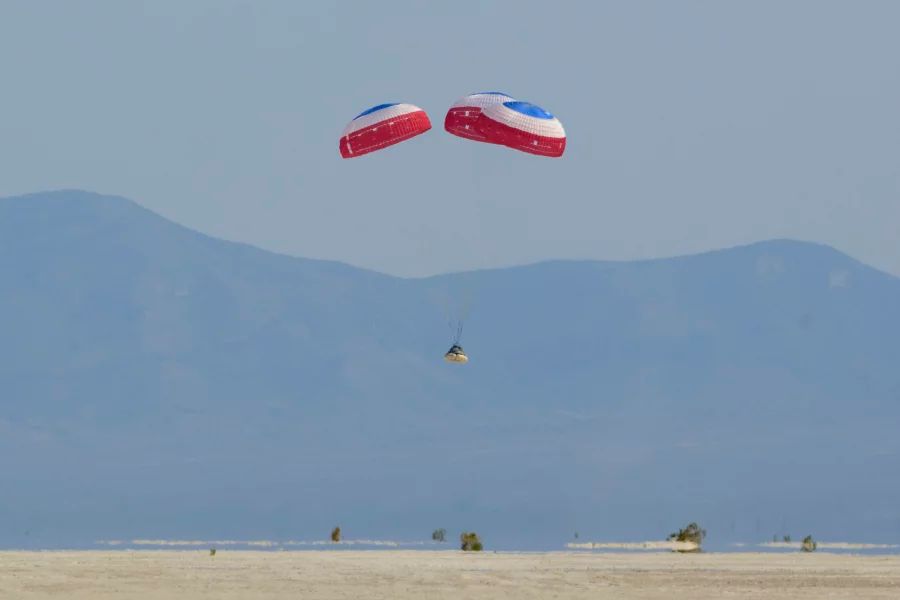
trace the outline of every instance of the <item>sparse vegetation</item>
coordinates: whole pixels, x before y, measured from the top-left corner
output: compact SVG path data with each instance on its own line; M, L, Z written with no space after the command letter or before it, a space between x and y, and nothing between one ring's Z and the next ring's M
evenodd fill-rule
M446 531L444 528L440 528L433 531L432 536L433 541L441 542L445 542L446 535Z
M331 541L336 543L340 542L341 538L341 528L338 526L332 530L331 535Z
M817 544L811 535L807 535L802 541L801 548L804 552L814 552L817 548Z
M670 534L668 538L669 541L692 543L697 547L693 549L678 549L679 552L695 552L700 551L701 545L703 540L706 536L706 530L702 529L696 522L691 522L690 524L674 533Z
M482 543L477 533L473 532L464 532L460 535L461 547L462 551L482 551L483 547Z

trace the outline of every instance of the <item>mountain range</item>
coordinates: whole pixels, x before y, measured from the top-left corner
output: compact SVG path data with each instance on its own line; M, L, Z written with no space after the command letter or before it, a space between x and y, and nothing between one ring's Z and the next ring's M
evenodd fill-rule
M780 239L690 256L631 262L559 261L415 279L398 278L338 263L285 256L206 236L171 222L123 198L62 190L0 200L0 547L82 545L109 538L322 539L338 523L349 538L426 539L434 528L477 530L490 548L560 548L578 532L581 540L655 540L693 519L705 525L712 545L810 533L821 539L900 542L900 279L867 266L827 246ZM462 343L472 360L465 366L441 360L453 337L447 323L465 315Z

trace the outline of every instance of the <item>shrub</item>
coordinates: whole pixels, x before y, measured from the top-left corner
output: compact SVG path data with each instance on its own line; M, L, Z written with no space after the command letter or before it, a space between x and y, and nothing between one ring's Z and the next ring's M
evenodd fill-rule
M669 541L686 542L695 544L696 548L692 550L677 550L681 552L699 551L703 540L706 536L706 530L702 529L696 522L691 522L690 524L674 533L670 534L668 538Z
M473 532L464 532L460 535L461 547L462 551L482 551L483 547L482 543L477 533Z
M332 530L331 535L331 541L336 543L341 541L341 528L338 526Z

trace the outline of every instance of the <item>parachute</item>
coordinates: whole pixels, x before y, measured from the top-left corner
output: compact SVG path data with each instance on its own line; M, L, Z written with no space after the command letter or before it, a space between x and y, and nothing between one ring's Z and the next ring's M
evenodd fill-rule
M462 97L447 110L443 128L450 134L472 141L501 145L538 156L559 157L564 154L566 143L565 130L558 119L539 106L518 100L502 92L479 92ZM431 123L425 111L413 104L389 103L376 105L356 116L346 127L340 139L339 148L341 156L346 159L364 155L410 139L431 129ZM443 357L447 362L463 364L469 360L460 343L463 325L468 312L468 301L463 302L458 289L447 295L455 301L448 302L448 324L453 335L453 344ZM459 278L454 278L453 288L465 282Z
M449 133L470 140L491 143L496 143L489 139L476 128L478 118L486 107L513 100L513 98L501 92L480 92L463 97L455 102L447 112L444 123L445 130Z
M566 137L564 129L558 119L540 107L531 103L512 100L486 106L478 117L474 126L487 140L529 153L549 157L560 157L564 152L566 144Z
M346 159L361 156L407 140L431 129L431 123L425 111L415 105L402 103L388 103L374 106L356 116L346 127L340 139L339 148L341 156Z

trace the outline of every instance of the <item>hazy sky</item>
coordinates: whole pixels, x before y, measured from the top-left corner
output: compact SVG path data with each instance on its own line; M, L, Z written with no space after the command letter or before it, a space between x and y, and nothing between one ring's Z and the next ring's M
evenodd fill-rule
M396 274L409 275L566 257L618 259L674 255L782 236L828 243L880 268L900 273L900 3L888 1L602 2L405 2L61 1L0 1L0 196L73 187L126 196L182 224L214 235L296 255L336 259ZM459 96L488 88L539 104L560 117L570 137L563 159L545 159L453 138L441 129L445 110ZM337 138L348 121L366 107L387 101L408 101L428 110L435 128L424 136L365 158L341 160Z

